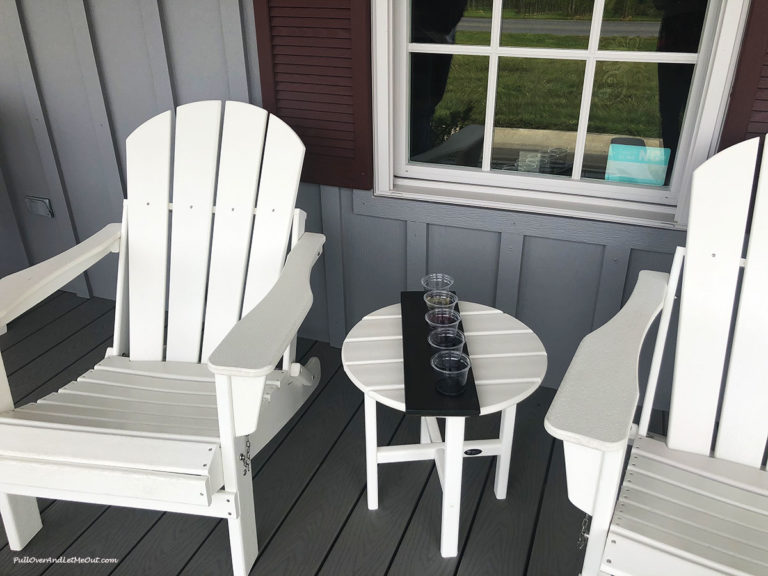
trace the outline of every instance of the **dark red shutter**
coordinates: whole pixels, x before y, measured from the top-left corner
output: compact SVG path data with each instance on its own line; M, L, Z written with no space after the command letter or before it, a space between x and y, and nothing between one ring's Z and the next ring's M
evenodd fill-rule
M279 116L299 134L307 148L302 180L315 183L371 190L373 181L371 97L370 0L254 0L255 18L263 103L264 107Z
M746 139L768 133L768 0L752 0L749 16L741 49L727 114L720 143L720 150Z

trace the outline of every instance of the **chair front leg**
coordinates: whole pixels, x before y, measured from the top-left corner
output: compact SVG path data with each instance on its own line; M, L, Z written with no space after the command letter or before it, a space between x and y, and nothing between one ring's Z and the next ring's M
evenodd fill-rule
M247 447L248 437L244 436L236 437L233 405L232 378L222 375L216 375L216 391L220 431L220 439L224 480L226 490L237 494L239 514L235 517L228 517L228 523L233 572L235 576L247 576L258 555L258 549L250 455Z
M41 528L42 524L36 497L0 493L0 514L2 518L10 549L16 551L22 550Z
M239 516L235 518L228 518L229 535L233 566L233 572L236 576L248 574L258 555L258 546L253 489L253 481L249 458L246 462L240 460L239 454L248 455L249 451L245 448L249 437L234 438L236 460L235 464L236 472L236 487L239 503ZM225 482L226 490L231 491L231 487ZM228 464L231 468L231 460Z
M603 453L589 534L581 576L596 576L601 573L600 568L607 537L615 506L626 452L626 448Z

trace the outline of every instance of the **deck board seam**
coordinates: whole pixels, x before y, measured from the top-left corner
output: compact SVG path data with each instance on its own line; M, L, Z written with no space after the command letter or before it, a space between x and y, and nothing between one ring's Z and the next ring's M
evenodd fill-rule
M459 550L458 559L452 576L458 576L464 558L464 554L469 543L475 522L483 501L486 495L486 490L482 490L474 508L473 513L468 526L467 533L460 551ZM492 468L495 469L489 461L487 465L487 470L482 485L484 488L488 484L490 477ZM494 463L498 464L497 458L494 458Z
M402 534L401 534L389 560L385 571L385 575L388 575L395 560L398 557L399 551L412 522L414 517L415 516L431 478L437 472L433 461L430 471L426 476L418 496L415 502L408 519L403 528Z
M524 566L524 573L528 574L536 540L537 532L545 497L547 491L546 488L549 481L550 474L554 453L555 443L553 438L550 443L549 457L544 477L545 479L540 491L538 503L531 534L532 534L528 549Z
M359 492L351 506L344 520L340 525L338 530L319 564L315 574L318 575L322 572L323 567L348 523L367 489L367 482ZM397 426L395 426L386 444L387 446L391 445L395 437L401 426L403 426L405 419L405 414L403 413L400 417Z
M147 536L149 534L152 532L154 528L161 520L166 514L166 512L161 512L158 516L156 520L150 525L142 536L135 541L133 545L125 552L122 558L118 559L118 563L114 567L113 569L109 571L107 576L109 576L115 572L119 568L123 561L129 558L133 552ZM110 506L106 508L112 508Z
M263 545L260 545L260 549L252 570L258 565L260 559L263 558L264 553L274 539L280 531L283 525L291 514L313 481L331 453L353 421L357 413L360 412L363 404L361 400L342 429L327 450L322 459L309 477L280 521L276 526L272 534Z
M34 395L40 388L50 382L72 366L81 360L85 357L106 344L110 343L112 339L111 334L109 337L101 341L95 346L80 356L74 359L71 363L64 367L49 378L43 381L26 395L14 403L19 405L25 402L27 398ZM26 403L30 403L28 400ZM97 319L93 321L99 320Z
M41 331L47 328L51 324L68 314L77 310L89 300L84 300L70 309L66 310L55 316L53 316L44 324L28 334L27 334L20 340L11 344L5 348L2 348L2 352L5 353ZM8 326L9 332L12 328L12 326Z
M31 364L35 363L40 357L54 349L65 341L75 337L84 331L88 331L89 327L115 311L114 305L103 313L96 317L90 322L66 337L58 341L47 349L41 350L39 354L30 359L25 363L17 367L14 371L7 374L6 376L10 378L18 372ZM22 342L27 339L25 339L20 342Z
M223 519L219 519L218 521L214 523L211 529L207 535L201 540L199 544L192 552L180 568L176 573L176 576L180 576L198 552L206 543L211 537L218 527L223 521Z

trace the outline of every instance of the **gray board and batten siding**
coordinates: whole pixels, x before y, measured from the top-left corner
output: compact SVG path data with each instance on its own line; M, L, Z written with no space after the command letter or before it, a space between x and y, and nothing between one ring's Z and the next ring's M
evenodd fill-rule
M148 118L172 107L202 99L228 99L261 103L253 8L251 0L0 0L0 239L2 243L1 276L56 254L120 217L125 185L125 138ZM397 301L401 290L418 288L421 274L438 269L455 275L460 297L496 307L519 317L538 333L550 354L546 385L556 388L581 338L616 312L630 292L640 269L669 270L674 247L685 242L683 232L561 217L375 197L369 192L303 183L297 204L308 212L308 230L326 233L325 252L311 276L315 302L300 334L339 346L348 330L368 312ZM116 257L112 257L69 287L79 293L114 299ZM33 214L26 210L25 195L51 199L54 219Z
M685 232L559 217L378 197L369 192L320 186L322 220L327 238L325 260L328 314L328 336L332 345L340 345L346 333L368 312L397 301L401 290L420 289L420 277L428 271L443 271L455 276L457 293L464 299L492 306L518 317L537 333L548 351L549 364L544 386L557 387L582 337L611 318L628 298L641 269L669 271L675 246L685 243ZM667 406L672 363L664 361L657 406ZM647 372L650 356L644 351L643 370Z

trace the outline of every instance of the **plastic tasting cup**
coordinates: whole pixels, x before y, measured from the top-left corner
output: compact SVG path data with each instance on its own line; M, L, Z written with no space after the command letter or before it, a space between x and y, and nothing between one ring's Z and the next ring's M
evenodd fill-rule
M460 315L457 311L448 309L437 308L427 312L425 315L425 319L431 330L439 328L451 328L456 330L461 319Z
M454 283L454 279L450 275L442 273L431 273L421 278L421 283L425 291L438 290L450 290Z
M428 337L428 342L434 353L445 351L453 351L460 352L464 349L465 337L463 332L452 328L440 328L432 331Z
M423 297L429 311L437 308L454 310L458 301L458 297L452 292L441 290L432 290L425 293Z
M441 394L452 396L456 396L460 395L465 391L468 373L471 364L468 355L455 351L442 351L432 356L431 363L432 368L437 376L436 388Z

